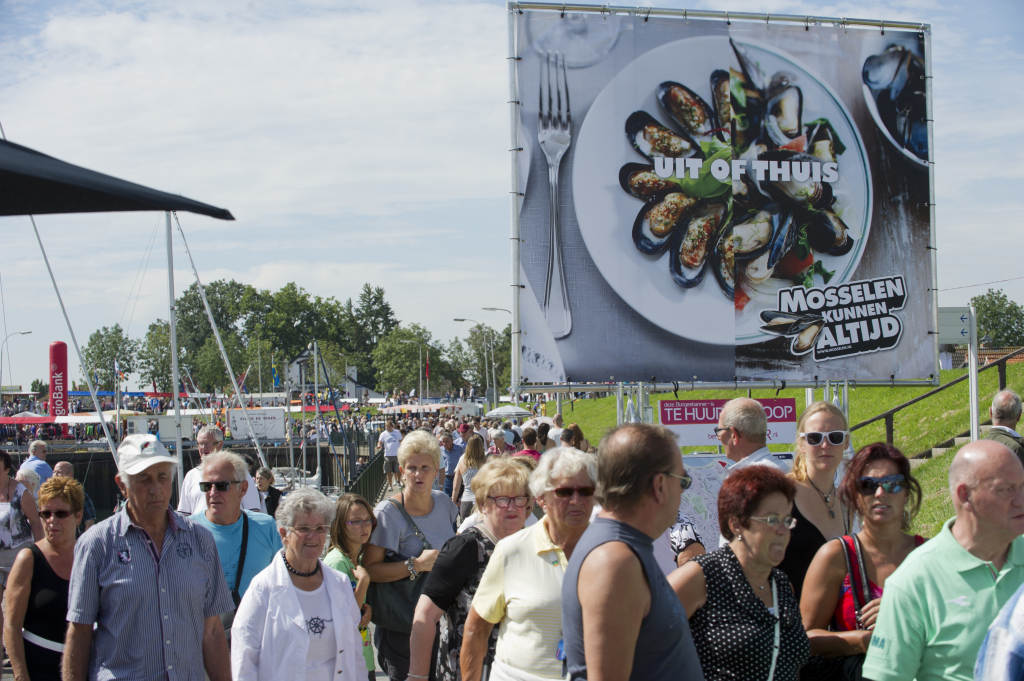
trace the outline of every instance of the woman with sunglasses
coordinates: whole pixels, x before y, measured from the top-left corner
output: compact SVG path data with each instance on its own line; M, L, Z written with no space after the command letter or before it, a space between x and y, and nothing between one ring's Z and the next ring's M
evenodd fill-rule
M818 401L807 407L798 421L796 453L790 476L796 484L796 493L792 515L797 521L785 557L779 567L789 577L799 602L807 570L819 549L829 540L848 534L852 517L852 509L838 496L836 474L850 439L846 417L840 409L828 402Z
M70 477L56 476L45 482L39 489L39 517L43 525L44 538L18 553L7 583L4 640L15 679L60 681L61 677L61 660L67 625L68 593L76 540L76 529L81 519L84 506L84 491L80 483Z
M479 523L452 538L444 545L429 575L415 612L411 637L410 678L421 678L430 674L430 657L436 630L440 640L436 666L436 681L457 681L461 680L460 657L464 629L472 601L484 571L498 542L522 529L527 516L531 510L531 498L528 485L529 470L509 456L491 458L479 471L472 483ZM495 630L488 641L488 653L493 656L497 635Z
M369 640L368 625L372 613L370 606L365 604L365 598L370 582L369 575L360 563L361 554L376 524L371 505L359 494L345 494L338 499L336 506L336 515L331 527L330 538L330 549L324 559L324 564L346 575L349 579L352 585L356 602L361 608L360 630L362 638L362 650L370 681L375 678L375 667L372 644Z
M348 577L333 569L325 568L320 559L335 511L335 505L315 488L303 487L284 496L277 510L276 521L284 550L276 555L270 565L253 579L239 605L232 627L231 661L232 677L236 681L310 679L358 679L367 677L359 628L360 614Z
M465 624L460 663L463 681L479 681L495 627L499 630L489 677L491 681L533 681L537 679L561 679L563 659L561 630L562 582L569 557L589 523L597 481L597 460L595 456L572 448L562 447L545 453L530 479L530 490L545 512L544 518L536 524L502 540L497 546L480 580Z
M801 601L804 625L810 638L812 653L833 659L827 661L815 659L813 675L816 679L858 678L878 612L885 581L924 539L907 531L921 503L921 487L911 474L909 460L895 447L882 443L874 443L859 450L850 463L839 490L840 499L861 519L861 531L826 543L817 553L809 568Z
M809 643L801 619L799 607L786 574L778 568L786 552L796 520L793 516L795 484L788 476L772 466L754 465L734 471L723 481L718 498L720 534L730 542L713 553L697 556L669 575L668 580L684 606L705 679L768 679L772 681L796 681L809 653Z

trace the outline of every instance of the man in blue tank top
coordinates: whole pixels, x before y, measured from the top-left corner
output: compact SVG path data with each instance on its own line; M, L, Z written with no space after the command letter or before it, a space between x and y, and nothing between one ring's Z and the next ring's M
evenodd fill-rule
M677 681L703 681L703 675L685 612L655 560L652 542L674 523L682 491L689 485L674 434L664 427L630 422L612 431L601 442L598 455L597 499L604 507L596 520L589 526L572 553L563 581L562 604L564 649L569 678L596 681Z

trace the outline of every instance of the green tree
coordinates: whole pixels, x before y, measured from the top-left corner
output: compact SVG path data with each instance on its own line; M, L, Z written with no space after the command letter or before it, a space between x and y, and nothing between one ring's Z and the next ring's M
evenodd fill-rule
M273 357L273 349L270 342L264 339L253 338L246 347L245 356L245 362L247 366L251 366L246 382L247 389L252 393L261 393L261 378L262 380L262 392L272 392L273 386L273 379L271 370ZM244 371L246 367L234 367L239 374Z
M208 340L212 338L212 329L197 286L194 282L176 301L178 342L190 364L193 357L198 355ZM242 306L243 301L254 299L254 290L251 286L235 281L218 280L203 286L214 319L221 334L240 331L245 324L248 314Z
M420 353L419 347L414 343L405 343L401 341L414 341L426 344L430 339L430 334L423 327L414 324L407 327L397 326L381 338L372 351L373 364L377 372L377 381L381 389L389 391L400 390L407 392L415 388L419 389Z
M139 349L137 357L141 384L145 387L155 382L159 392L173 392L169 323L165 320L159 319L150 325ZM179 370L185 362L180 344L178 350Z
M191 366L192 376L201 391L207 392L215 390L219 392L232 391L232 384L216 342L215 338L211 335L197 354ZM221 335L227 354L237 378L241 377L248 365L246 358L246 349L238 335L232 331L225 334L222 330Z
M40 396L36 399L45 399L48 397L49 389L49 381L45 382L41 379L34 379L31 384L30 388L31 392L37 393Z
M978 333L983 336L987 334L992 338L992 344L997 347L1016 346L1024 345L1024 308L1019 304L1008 299L1002 290L989 289L985 294L971 298L970 304L976 307Z
M97 390L114 390L115 386L114 365L116 361L121 371L126 375L134 373L136 369L136 356L140 342L129 338L118 323L112 327L103 327L91 335L86 345L81 348L87 366L79 368L83 374L88 370L92 376L98 376Z

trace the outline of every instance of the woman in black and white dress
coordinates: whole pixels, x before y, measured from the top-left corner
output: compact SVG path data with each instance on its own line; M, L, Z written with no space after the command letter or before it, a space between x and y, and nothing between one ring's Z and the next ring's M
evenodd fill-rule
M718 499L719 521L722 534L730 543L717 551L696 557L672 573L669 581L687 612L694 641L706 680L731 679L769 679L773 681L795 681L809 654L810 648L798 604L786 575L776 567L782 561L794 522L792 516L794 483L779 470L768 466L752 466L733 472L722 485Z

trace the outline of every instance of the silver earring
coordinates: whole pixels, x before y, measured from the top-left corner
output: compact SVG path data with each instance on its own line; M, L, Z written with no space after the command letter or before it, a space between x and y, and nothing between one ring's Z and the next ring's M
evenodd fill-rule
M744 541L743 540L743 538L741 534L738 534L737 536L737 540L740 542Z

